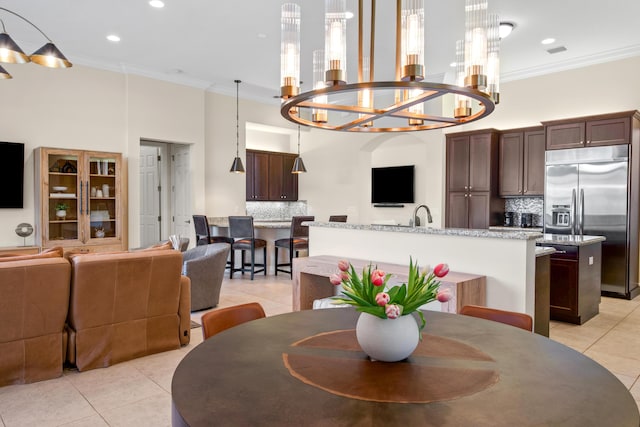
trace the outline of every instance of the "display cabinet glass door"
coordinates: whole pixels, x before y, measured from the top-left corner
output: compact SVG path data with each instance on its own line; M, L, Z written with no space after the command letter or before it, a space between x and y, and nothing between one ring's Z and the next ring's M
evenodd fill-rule
M45 187L48 203L46 209L47 215L48 237L50 241L67 240L76 240L80 239L80 182L78 167L81 158L77 154L67 153L49 153L47 162L48 168L47 179Z
M86 196L86 201L85 210L89 217L89 239L107 239L117 237L117 201L116 192L119 191L117 184L118 163L115 158L104 156L99 156L92 153L88 159L88 179L85 184L84 189Z

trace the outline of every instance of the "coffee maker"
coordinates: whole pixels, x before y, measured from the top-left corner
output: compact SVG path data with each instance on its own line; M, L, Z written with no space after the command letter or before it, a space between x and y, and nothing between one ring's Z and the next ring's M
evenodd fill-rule
M507 227L511 227L515 226L515 212L505 212L504 215L504 226Z
M533 214L531 213L521 213L520 227L525 228L529 228L533 227Z

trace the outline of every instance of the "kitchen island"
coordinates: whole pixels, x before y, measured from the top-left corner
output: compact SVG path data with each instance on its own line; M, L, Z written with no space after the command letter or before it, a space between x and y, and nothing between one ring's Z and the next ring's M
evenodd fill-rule
M344 223L310 222L309 256L332 255L337 257L364 259L376 262L408 265L410 256L422 266L433 265L442 262L448 263L452 271L486 276L486 304L490 307L527 313L535 318L540 307L536 307L536 239L541 238L541 233L459 229L436 229L432 228Z
M582 324L599 313L599 305L601 297L601 273L602 251L601 247L605 237L601 236L544 234L537 241L537 246L545 248L554 248L555 252L550 256L550 319L577 324Z

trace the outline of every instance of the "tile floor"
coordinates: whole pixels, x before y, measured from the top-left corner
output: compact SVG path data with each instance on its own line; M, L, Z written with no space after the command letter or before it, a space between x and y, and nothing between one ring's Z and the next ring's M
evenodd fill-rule
M26 385L0 387L0 427L31 426L76 426L80 427L109 426L170 426L171 380L176 366L187 353L202 341L201 328L192 329L191 343L186 347L87 372L65 371L62 378ZM603 298L598 316L581 326L552 322L551 338L587 355L613 372L630 390L636 401L640 402L640 339L640 298L633 301ZM247 279L225 279L221 295L220 308L254 300L262 304L268 316L291 311L291 281L286 275L265 277L258 275L253 282ZM192 313L192 320L198 322L203 312Z

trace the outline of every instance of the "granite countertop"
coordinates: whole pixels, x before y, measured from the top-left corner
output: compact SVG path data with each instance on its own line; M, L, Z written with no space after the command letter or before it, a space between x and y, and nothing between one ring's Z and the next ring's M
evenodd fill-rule
M529 240L538 239L543 235L538 232L510 231L512 232L474 229L466 229L448 228L442 229L426 227L414 227L399 225L367 224L342 223L334 222L322 222L315 221L302 223L313 227L336 228L354 230L366 230L386 232L395 232L421 234L460 236L486 238L512 239L519 240Z
M542 237L536 240L536 245L556 245L579 246L583 246L604 241L607 239L603 236L577 235L569 235L547 234L543 234Z
M291 220L266 220L254 219L254 228L271 229L285 229L291 227ZM228 221L228 217L208 217L208 221L210 226L223 227L229 227Z
M534 227L526 228L511 226L513 227L503 226L491 226L490 225L489 230L496 231L518 231L535 232L542 233L543 229L542 227Z

